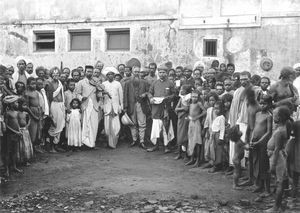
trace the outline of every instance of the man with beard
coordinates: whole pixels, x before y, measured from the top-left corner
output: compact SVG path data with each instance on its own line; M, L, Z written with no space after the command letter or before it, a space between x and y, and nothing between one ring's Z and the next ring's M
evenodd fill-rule
M75 91L79 98L82 102L81 106L82 108L82 113L83 117L82 126L83 126L82 131L82 143L91 148L95 148L95 143L97 135L98 128L99 122L99 107L100 107L99 103L97 99L97 91L96 86L92 85L90 81L92 80L93 72L94 69L93 66L89 65L85 66L85 78L79 81L76 86Z
M145 137L146 121L146 116L142 106L143 104L147 104L147 93L149 88L148 84L146 80L140 79L140 67L135 67L134 65L133 70L133 78L125 83L124 88L124 111L130 116L132 121L133 121L134 125L130 127L133 142L129 145L132 147L138 143L138 137L139 139L140 145L142 148L146 148L144 142Z
M149 75L145 77L145 80L151 85L156 79L157 81L156 71L157 67L156 63L150 63L149 66Z
M123 89L125 84L128 80L132 79L132 67L128 66L125 66L125 70L124 73L125 75L120 82L122 86Z
M35 72L34 74L33 64L31 60L27 60L26 71L30 76L31 77L32 77L36 78L37 76Z
M26 72L26 63L25 59L24 59L20 57L17 58L17 63L18 71L14 72L14 74L12 76L12 84L14 88L15 84L15 83L19 81L24 83L26 87L27 83L27 79L31 76Z

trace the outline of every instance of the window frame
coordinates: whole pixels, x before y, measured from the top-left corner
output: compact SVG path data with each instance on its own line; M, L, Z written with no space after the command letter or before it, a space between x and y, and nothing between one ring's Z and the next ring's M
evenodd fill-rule
M70 52L88 52L92 50L92 42L91 33L91 29L83 29L77 30L77 29L75 30L71 29L73 30L68 30L69 38L69 48L68 48ZM72 36L76 35L74 34L89 34L90 38L90 48L88 49L72 49Z
M203 39L203 56L206 57L217 57L218 53L218 39ZM207 53L206 49L207 51L207 42L215 42L215 55L209 54L205 54Z
M55 52L56 47L55 36L55 30L47 30L43 31L33 31L34 36L33 47L33 51L36 52ZM38 44L40 44L43 43L54 43L54 47L50 49L48 48L49 49L38 48ZM48 38L43 39L37 38L42 35L44 35L42 34L52 36L53 34L54 38L52 39L53 38L46 39ZM50 42L49 40L52 40L52 42ZM48 40L48 41L48 42L45 41Z
M131 49L130 44L131 46L131 37L130 28L107 28L105 29L106 37L106 51L117 52L129 52ZM116 35L125 34L129 34L128 49L119 49L121 48L115 49L110 49L109 46L109 36L114 34Z

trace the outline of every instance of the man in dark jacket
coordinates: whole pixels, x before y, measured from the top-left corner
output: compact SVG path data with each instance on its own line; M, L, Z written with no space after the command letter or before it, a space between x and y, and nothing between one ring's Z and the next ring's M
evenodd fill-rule
M149 87L149 85L146 80L140 78L140 67L134 66L132 70L133 70L133 78L125 82L124 87L124 110L130 117L133 121L134 125L130 127L131 132L133 141L132 140L131 147L135 146L138 142L139 137L140 147L145 148L144 140L145 136L146 124L146 117L143 105L147 103L147 94Z

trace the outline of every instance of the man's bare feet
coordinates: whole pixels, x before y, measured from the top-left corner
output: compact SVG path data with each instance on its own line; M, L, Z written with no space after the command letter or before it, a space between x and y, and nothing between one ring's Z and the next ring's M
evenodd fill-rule
M182 156L179 154L173 159L177 160L182 159Z
M23 170L19 169L16 167L12 169L14 170L12 171L19 173L23 173Z
M196 160L192 159L186 163L185 166L187 166L191 165L195 163L195 161Z
M200 162L198 161L196 161L193 165L192 167L195 168L200 167Z
M242 187L241 187L237 185L233 185L233 189L236 190L242 190Z

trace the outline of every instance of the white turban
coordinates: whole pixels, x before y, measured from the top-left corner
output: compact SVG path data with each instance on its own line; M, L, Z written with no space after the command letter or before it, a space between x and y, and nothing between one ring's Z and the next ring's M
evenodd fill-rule
M195 63L193 69L194 71L198 66L202 66L205 70L205 65L202 61L198 61L196 62Z
M296 69L300 67L300 63L296 63L293 67L293 69Z
M29 63L33 64L33 63L31 59L27 59L26 64L30 64Z
M119 71L114 67L106 67L102 70L102 74L106 76L109 72L113 72L115 74L119 74Z
M3 103L8 104L18 101L18 100L20 97L16 95L8 95L10 96L6 96L3 100Z
M25 61L26 64L26 60L25 57L21 56L18 56L15 60L16 64L21 60Z

